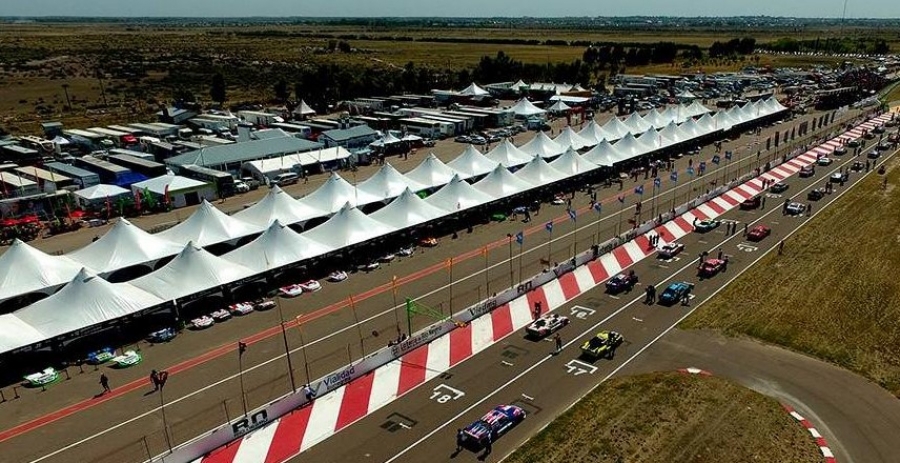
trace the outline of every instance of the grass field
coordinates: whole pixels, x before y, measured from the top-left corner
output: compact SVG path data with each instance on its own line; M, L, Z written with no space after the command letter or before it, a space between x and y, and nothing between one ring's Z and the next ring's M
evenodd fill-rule
M900 160L890 161L887 189L882 188L883 176L873 175L865 179L786 242L784 255L770 254L702 308L684 323L684 328L714 328L730 335L746 335L818 357L868 377L900 397L900 280L896 277L900 263L900 192Z
M809 434L790 417L775 400L718 378L689 376L676 373L658 373L647 375L614 379L598 388L522 446L505 461L509 463L555 463L732 462L820 462L822 457Z

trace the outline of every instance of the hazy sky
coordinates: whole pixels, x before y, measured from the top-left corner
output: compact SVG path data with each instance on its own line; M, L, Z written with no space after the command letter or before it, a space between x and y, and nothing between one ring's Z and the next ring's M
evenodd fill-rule
M658 15L681 16L730 16L757 15L807 17L841 17L844 0L637 0L627 1L591 0L571 2L562 2L543 0L457 0L447 1L425 0L0 0L0 16L135 16L190 17L299 16L382 17L386 16L517 17L525 16L542 17L575 16L641 16ZM848 0L847 17L861 17L900 18L900 0Z

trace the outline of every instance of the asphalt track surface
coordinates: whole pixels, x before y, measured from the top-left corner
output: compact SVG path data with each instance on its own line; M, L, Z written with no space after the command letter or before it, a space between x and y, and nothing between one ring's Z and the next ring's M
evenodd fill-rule
M707 234L691 234L679 240L687 246L679 261L666 263L647 258L634 266L643 283L652 283L661 288L673 281L689 281L696 284L690 307L643 305L643 285L631 294L617 298L604 294L599 286L556 310L571 317L574 322L560 332L566 344L557 356L550 342L528 340L520 331L406 395L290 461L342 462L351 461L403 462L466 461L499 461L600 383L615 375L693 367L700 367L776 397L813 419L831 444L839 462L896 462L894 440L900 427L900 405L887 391L852 373L802 355L747 340L733 340L702 332L682 332L673 328L698 307L793 232L810 218L782 216L779 197L766 210L729 212L723 218L751 224L766 223L774 232L748 253L741 233L728 237L722 228ZM492 455L467 450L455 453L455 429L464 427L498 404L516 404L526 409L530 417L495 443ZM581 344L600 329L618 330L627 338L613 360L587 361L579 357ZM732 257L727 272L704 281L696 277L697 254L705 249L714 256L719 248ZM819 168L812 179L792 178L786 197L797 197L802 203L809 188L820 185L827 176L857 159L850 155L826 168ZM446 390L442 385L464 392L464 396L441 404L432 399L436 391ZM815 204L816 212L830 203L862 176L853 173L850 184ZM584 320L570 316L573 306L587 307L597 311ZM407 426L385 428L385 423L403 421Z
M147 395L146 375L150 368L167 369L174 375L166 391L167 414L175 443L185 440L240 414L241 408L234 343L241 338L252 344L244 361L248 408L253 408L289 391L277 310L231 321L206 332L190 333L170 344L144 349L146 361L140 368L112 373L114 394L95 399L97 373L72 371L72 379L43 393L22 393L24 398L1 405L11 411L12 424L26 423L0 433L0 453L12 461L60 461L76 458L91 461L122 461L164 451L165 444L160 431L162 422L157 395ZM283 301L285 319L308 313L302 333L294 328L288 332L288 341L294 352L294 374L298 385L304 383L306 374L298 347L307 341L305 352L311 378L318 377L384 344L405 322L394 307L389 278L398 274L401 297L422 291L432 293L421 300L443 310L449 296L442 262L449 256L465 256L454 263L454 311L483 298L487 293L507 286L509 281L507 245L505 235L532 226L526 239L523 275L536 273L547 247L543 224L549 214L560 219L554 232L553 260L563 260L571 253L571 225L560 208L546 206L531 225L513 222L477 227L474 233L454 241L445 238L440 246L368 274L358 274L336 289L328 287L319 294ZM624 191L598 189L598 194L608 205L619 193L628 196L622 215L633 213L633 186L644 183L646 192L652 191L652 182L641 179L637 184L626 180ZM612 235L617 225L617 207L606 206L599 233L604 239ZM745 148L749 136L725 146L744 158L743 172L757 164ZM578 249L585 249L592 241L596 226L579 224ZM479 249L490 245L488 279L479 273L486 267ZM664 182L659 206L671 200L670 182ZM688 196L684 181L679 182L678 203ZM587 207L587 198L579 194L573 204L582 209ZM707 174L706 179L721 178L724 166ZM349 294L354 294L356 310L347 310ZM518 274L518 249L513 254L513 273ZM414 329L430 323L429 319L413 320ZM697 180L694 188L704 188L704 181ZM682 159L677 166L683 172L686 160ZM66 450L43 459L60 447ZM650 203L650 193L644 195L644 205ZM791 126L785 123L776 127L781 131ZM699 159L709 159L709 148ZM729 166L733 173L740 160Z

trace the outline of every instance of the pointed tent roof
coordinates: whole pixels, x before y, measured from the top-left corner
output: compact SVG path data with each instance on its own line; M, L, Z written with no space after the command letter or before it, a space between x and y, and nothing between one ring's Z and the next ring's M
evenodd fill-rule
M323 211L323 216L337 212L348 202L352 205L357 207L379 201L379 197L357 190L354 186L344 179L334 171L324 184L311 193L297 200L306 207L311 207L315 209Z
M0 353L11 351L28 345L37 343L47 339L38 330L23 321L13 314L0 315Z
M162 299L128 283L111 283L82 269L70 282L54 295L39 301L15 312L15 316L38 331L47 339L145 310L166 303Z
M632 130L617 117L612 117L607 123L603 125L603 130L607 133L609 137L607 139L611 141L614 141L622 138Z
M326 254L335 249L317 242L297 233L287 226L282 224L276 220L255 240L222 256L227 261L250 269L255 273L260 273Z
M301 100L299 105L293 110L293 114L302 115L300 116L313 115L317 112L311 108L304 100Z
M588 143L588 146L593 146L600 143L602 141L610 138L609 134L598 124L593 119L577 134Z
M175 243L184 244L191 242L198 246L203 247L228 241L259 233L263 230L261 226L245 222L237 218L230 216L219 210L204 199L199 208L186 220L173 227L159 233L156 235Z
M696 120L696 124L703 132L709 133L717 130L716 120L708 113Z
M530 162L531 156L515 146L513 143L506 139L485 155L485 157L508 168L520 166Z
M676 95L677 98L686 99L695 99L698 97L689 90L684 90Z
M519 91L521 88L525 87L529 87L529 84L527 84L523 81L521 79L516 82L509 87L515 91Z
M608 141L604 140L582 156L584 159L599 166L605 166L610 167L622 160L618 155L615 146L611 144Z
M313 204L296 200L276 185L272 187L265 197L247 209L237 212L233 217L262 228L268 227L275 219L285 224L292 224L327 215L327 212Z
M685 107L682 105L678 105L676 106L671 106L665 110L662 114L665 119L673 121L679 124L686 121L691 116L685 111Z
M469 86L459 92L460 95L471 96L482 96L489 95L490 93L473 82Z
M553 105L548 108L548 111L553 112L560 113L569 111L573 108L561 100L557 100Z
M540 156L546 158L550 158L558 156L564 152L566 148L553 140L545 133L543 131L539 131L530 141L518 148L529 156Z
M427 189L428 187L406 177L398 171L389 163L385 163L377 172L356 186L361 191L383 200L394 198L402 194L405 189L409 188L415 191L419 191Z
M404 175L409 179L430 188L438 187L446 184L452 179L456 172L444 163L431 152L418 166Z
M130 284L134 286L166 300L177 299L241 280L256 274L253 270L216 256L191 243L187 243L180 254L164 266L149 274L131 281Z
M629 133L613 145L615 149L618 158L622 160L627 160L644 154L647 152L647 148L635 138L633 134Z
M643 116L643 120L650 124L656 128L661 128L666 126L670 121L665 119L655 108Z
M69 282L82 268L83 264L77 263L66 256L55 256L49 255L27 244L19 239L15 239L12 244L0 257L0 301L32 292L55 287Z
M499 164L487 158L472 145L468 145L466 149L459 156L446 164L459 174L462 179L466 179L479 176L484 175L492 171Z
M376 220L366 215L358 209L353 207L348 203L325 223L300 235L334 249L350 246L394 232L397 228Z
M371 214L370 217L383 223L390 224L398 229L402 229L411 227L425 223L448 215L447 211L432 205L419 197L407 188L402 194L385 207Z
M514 112L516 116L524 117L528 117L532 116L546 113L546 111L537 107L531 102L527 98L523 98L518 100L515 105L509 108Z
M684 108L684 112L688 114L690 118L701 115L710 112L710 110L704 106L698 101L694 100L690 105L685 107L681 106Z
M498 165L494 170L483 179L473 185L476 189L497 199L505 198L531 189L537 186L515 176L502 166Z
M121 195L130 195L132 191L115 185L99 184L80 190L73 192L77 196L90 201L97 200L104 200L108 198L115 198Z
M546 185L563 179L569 176L550 166L544 159L539 156L535 156L532 161L513 174L517 177L533 185L540 186Z
M130 223L125 219L120 219L110 230L96 241L66 255L71 259L101 274L111 273L116 270L153 261L178 254L183 246L151 234Z
M425 199L426 202L448 212L457 212L492 202L495 198L478 190L470 184L464 181L457 174L449 183L436 192Z
M662 142L657 131L652 129L645 132L635 139L645 148L645 152L650 152L658 149L662 147Z
M667 125L659 131L659 135L666 141L664 144L668 145L680 143L683 140L678 129L678 125L673 121Z
M636 112L634 112L622 123L631 128L631 132L637 134L642 133L652 128L652 124L643 120L643 118Z
M599 166L585 159L572 148L569 148L563 155L550 163L550 166L562 173L568 177L579 175L597 169Z
M566 149L570 147L576 150L580 150L588 146L592 146L597 143L586 140L573 130L571 126L566 126L561 132L554 141L561 146Z
M401 140L388 131L387 131L382 139L378 141L379 145L385 145L394 144L402 142Z

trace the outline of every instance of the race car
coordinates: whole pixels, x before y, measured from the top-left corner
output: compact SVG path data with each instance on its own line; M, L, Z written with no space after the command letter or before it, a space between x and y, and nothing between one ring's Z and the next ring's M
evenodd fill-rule
M678 243L672 242L674 243L668 243L662 246L658 251L657 255L659 259L670 259L674 257L684 250L685 247L684 244Z
M871 133L876 134L881 134L885 132L885 126L883 125L879 125L873 128Z
M661 293L657 301L662 305L670 306L675 304L681 300L684 296L690 294L694 286L692 283L684 282L673 282Z
M826 189L821 187L809 191L807 195L807 199L813 201L817 201L825 197L826 193Z
M195 329L199 330L211 327L215 322L213 318L206 315L204 315L197 318L191 320L191 326Z
M877 149L872 149L874 150L869 151L867 155L868 160L869 159L873 159L873 160L877 159L881 156L881 152Z
M765 238L771 234L771 229L765 225L760 224L750 229L747 235L747 239L753 242L757 242L761 241Z
M873 139L875 138L875 134L872 132L866 132L863 136L864 139L869 140Z
M165 328L160 330L152 332L147 336L147 341L153 343L159 343L171 341L173 339L177 336L177 332L172 328Z
M877 149L881 150L882 151L886 151L890 149L891 145L887 140L881 142L877 145Z
M24 378L27 382L27 387L42 387L56 382L60 380L60 376L58 371L51 367L48 367L42 371L24 376Z
M806 209L806 204L796 202L792 202L787 205L786 210L788 215L794 216L802 214Z
M332 282L340 282L344 281L349 278L347 272L338 270L330 273L327 278L327 281Z
M638 282L638 276L632 271L627 274L619 274L609 279L606 283L606 289L608 293L615 294L626 291L630 291Z
M210 313L210 317L212 317L214 321L219 322L226 321L232 317L231 313L225 309L219 309Z
M695 226L695 230L699 233L705 233L710 231L718 227L722 222L718 220L705 219L697 222Z
M109 361L114 357L115 353L114 349L110 347L106 347L95 351L88 353L86 359L86 363L93 365L100 365Z
M750 210L759 208L761 204L761 196L755 196L745 200L739 206L741 210Z
M322 288L320 283L315 280L308 280L310 281L303 282L298 284L304 292L314 292L319 290Z
M368 271L372 271L379 268L380 267L380 263L376 261L375 261L363 264L358 267L359 270Z
M856 148L861 146L862 145L862 141L858 139L853 139L847 143L847 146L851 148Z
M845 182L849 180L849 176L847 172L837 172L833 174L832 174L830 178L831 183L836 183Z
M799 172L799 177L802 178L806 178L811 177L815 175L815 170L814 166L810 165L801 168Z
M789 185L783 182L779 182L774 184L769 188L769 189L771 193L781 193L789 189Z
M241 316L249 314L254 311L254 307L252 303L248 302L242 302L240 303L233 304L229 306L230 312L234 315Z
M614 355L616 348L623 343L624 337L620 334L614 331L602 331L584 343L581 347L582 355L591 359L597 359L605 357L611 359Z
M863 162L859 161L854 161L854 162L851 166L851 170L856 172L860 172L861 171L865 168L865 164Z
M438 245L438 241L437 238L431 237L427 237L420 239L418 244L419 246L428 247L434 247Z
M130 351L126 351L121 355L115 357L111 359L114 364L114 368L120 369L129 367L137 364L141 362L142 358L141 354L133 350L128 350Z
M846 146L842 145L834 149L833 154L836 156L842 156L846 154L847 154L848 150Z
M393 261L396 257L396 255L392 253L390 253L379 257L378 261L385 263Z
M496 407L485 415L480 419L465 427L463 431L463 444L470 448L477 450L485 446L488 442L493 442L525 419L526 413L522 408L511 405L501 405Z
M701 278L709 278L714 276L721 271L722 271L725 265L725 261L718 259L707 259L700 265L698 273Z
M272 309L277 306L276 301L264 299L260 299L254 302L254 309L257 311L264 311Z
M555 313L548 313L534 321L526 327L526 335L536 338L542 338L547 336L569 324L570 320L566 317Z
M279 288L278 293L283 297L296 297L301 295L305 291L300 284L293 284Z
M413 255L415 251L415 247L413 246L407 246L409 247L400 248L402 249L398 250L397 255L403 257L408 257Z
M827 166L831 164L832 164L833 160L827 157L821 157L817 160L817 164L820 166Z

